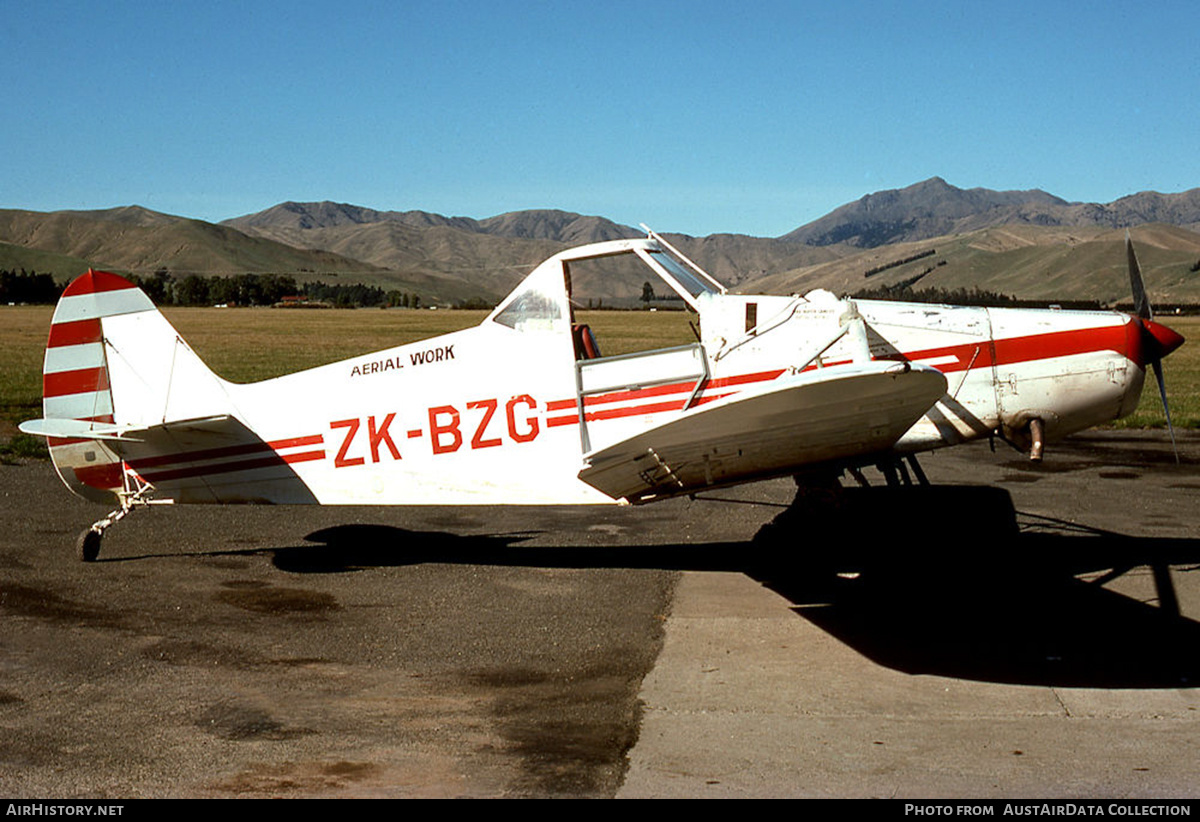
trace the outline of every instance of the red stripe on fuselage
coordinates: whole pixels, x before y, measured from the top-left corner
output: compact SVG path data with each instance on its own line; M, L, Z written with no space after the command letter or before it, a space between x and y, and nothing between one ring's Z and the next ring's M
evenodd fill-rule
M323 435L311 435L266 442L255 442L217 448L172 453L138 459L129 463L139 470L145 468L154 468L182 463L208 461L271 452L282 449L323 444Z
M208 475L250 470L324 459L325 450L315 450L283 455L276 450L323 444L323 435L309 435L264 442L247 443L238 445L161 455L132 460L128 463L149 482L162 482ZM235 459L260 454L264 456L247 459ZM205 465L184 465L184 463L205 462Z
M1123 323L1119 326L1107 326L995 340L996 365L1003 365L1104 351L1110 351L1124 356L1126 352L1126 331Z
M634 401L692 391L697 383L693 379L685 382L667 384L652 387L612 392L607 394L593 395L585 397L585 407L621 402Z
M311 435L279 440L269 442L270 447L277 450L308 445L319 445L323 444L323 435Z
M585 397L585 406L599 405L616 402L637 401L648 398L686 392L690 394L695 389L696 383L693 379L687 381L640 389L635 389ZM702 391L773 380L783 374L785 369L776 369L765 371L707 380ZM575 407L575 400L565 401L567 407Z
M757 382L774 380L783 374L786 369L776 369L768 371L758 372L742 375L712 379L706 383L705 390L716 388L721 388Z
M128 462L140 472L144 469L150 469L180 463L215 460L267 452L272 450L268 444L259 442L194 451L165 454L157 456L132 459Z
M931 360L951 356L955 357L956 362L939 364L932 366L945 373L1001 365L1009 365L1103 351L1111 351L1119 355L1128 356L1127 332L1125 323L1117 326L1112 325L982 341L974 343L906 352L889 358L910 361Z
M153 482L246 470L325 459L325 450L313 450L283 455L275 453L276 449L284 449L324 444L322 434L281 439L267 443L261 442L153 456L128 461L129 465L148 481ZM106 463L101 465L80 467L72 469L79 481L89 486L105 490L122 487L123 480L119 463ZM176 467L185 463L224 460L256 454L265 455L254 459L241 460L196 466ZM49 438L48 443L51 447L91 442L85 438ZM103 415L86 421L113 423L113 415Z
M318 451L304 452L288 455L283 455L283 461L290 464L294 463L318 460L323 460L327 454L324 450Z
M142 463L132 463L139 473L151 484L181 479L259 469L286 465L287 461L279 455L272 452L269 455L253 459L191 467L154 471L142 471Z
M123 471L120 462L112 462L92 466L78 467L72 469L77 479L84 485L103 490L123 487Z
M696 381L691 380L641 389L632 389L585 397L585 408L612 403L637 401L674 394L689 393L695 390ZM717 396L706 396L710 390L773 380L784 374L785 368L707 380L694 406L732 393L727 391ZM587 412L587 420L606 419L636 415L642 413L659 413L683 408L684 400L626 407L621 409ZM577 400L571 399L547 402L547 412L574 410L577 408ZM547 426L554 427L578 423L578 413L565 416L547 418Z

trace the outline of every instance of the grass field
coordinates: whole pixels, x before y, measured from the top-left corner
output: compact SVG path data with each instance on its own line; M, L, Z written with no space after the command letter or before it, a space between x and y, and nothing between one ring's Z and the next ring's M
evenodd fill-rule
M481 311L338 310L324 311L287 311L264 309L177 308L163 311L186 340L219 375L236 382L255 381L476 325L487 315ZM50 306L2 306L0 316L0 456L44 454L40 441L16 433L16 422L40 416L42 355L52 313ZM580 312L578 318L592 327L606 355L680 344L692 340L687 312ZM1178 428L1200 428L1200 318L1169 318L1166 323L1197 343L1183 346L1166 361L1166 375L1174 423ZM1124 427L1158 427L1166 424L1152 376L1148 381L1137 413L1114 424Z

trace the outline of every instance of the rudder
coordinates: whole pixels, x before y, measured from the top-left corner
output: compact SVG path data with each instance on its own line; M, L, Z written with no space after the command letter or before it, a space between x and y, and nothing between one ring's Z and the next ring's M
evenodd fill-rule
M92 500L106 502L125 487L127 468L118 452L119 432L181 420L228 413L232 405L223 381L216 377L198 358L140 288L117 274L91 270L69 283L54 311L43 367L43 419L21 425L24 431L47 436L51 457L62 480L73 492Z

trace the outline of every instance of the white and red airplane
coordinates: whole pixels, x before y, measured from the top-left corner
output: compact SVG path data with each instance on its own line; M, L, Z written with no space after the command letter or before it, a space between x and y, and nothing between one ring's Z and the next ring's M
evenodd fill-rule
M1138 313L976 308L840 299L823 290L792 297L733 295L654 232L642 239L610 241L564 251L543 262L477 327L252 384L231 384L211 372L139 288L117 275L91 270L68 285L54 313L44 364L44 419L22 423L21 431L47 437L54 465L68 489L88 499L120 506L81 535L78 546L84 560L96 559L104 530L137 506L156 503L477 504L636 503L819 468L856 471L862 465L895 463L917 452L998 435L1041 454L1043 443L1129 413L1136 407L1146 371L1184 341L1152 318L1131 245L1128 253ZM587 261L622 257L643 263L700 318L697 340L685 346L604 358L590 329L573 323L571 270Z

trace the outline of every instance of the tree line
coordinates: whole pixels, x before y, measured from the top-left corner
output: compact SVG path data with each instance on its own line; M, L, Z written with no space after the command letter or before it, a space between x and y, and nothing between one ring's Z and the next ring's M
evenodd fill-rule
M1065 309L1082 310L1099 310L1103 308L1098 301L1090 300L1026 300L976 287L951 289L935 287L913 288L918 277L892 285L860 290L850 295L853 299L874 300L885 300L953 305L962 306L1023 308L1034 307L1046 307L1052 304Z
M17 303L55 303L64 288L55 283L53 276L47 273L28 272L22 268L18 270L0 270L0 304Z
M369 307L378 306L421 308L421 295L397 290L388 290L362 284L330 284L316 281L298 284L295 278L287 275L251 273L227 276L204 276L192 274L175 278L164 268L149 275L123 275L147 294L156 305L177 306L231 305L268 306L283 302L285 297L341 307ZM65 286L57 284L51 274L21 270L0 270L0 304L11 303L52 304L58 300Z
M926 257L936 255L936 249L931 248L901 259L896 260L871 268L864 272L864 278L868 278L884 271L889 270ZM939 265L944 265L946 261L942 261Z

